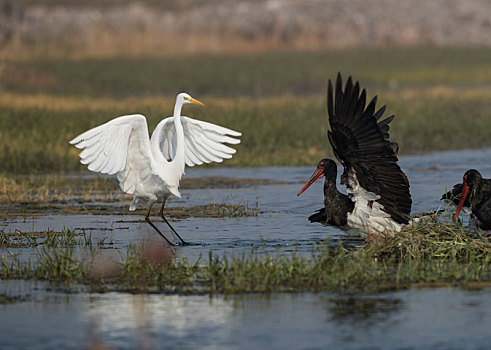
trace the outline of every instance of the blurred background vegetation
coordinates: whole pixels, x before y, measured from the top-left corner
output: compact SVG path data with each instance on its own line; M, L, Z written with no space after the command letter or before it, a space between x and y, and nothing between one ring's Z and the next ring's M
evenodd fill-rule
M461 148L491 147L491 3L480 0L458 1L446 0L403 2L336 0L304 2L300 0L268 1L183 0L175 1L70 1L0 0L0 173L17 174L85 171L78 163L77 151L67 141L87 129L123 114L141 113L147 116L152 129L162 117L170 115L176 94L184 90L207 104L205 108L190 107L183 110L186 115L224 125L244 133L236 156L224 164L238 166L309 165L330 154L326 133L327 123L325 99L327 81L341 71L345 79L350 75L368 90L368 97L379 96L379 106L387 104L387 113L397 115L391 126L391 138L400 144L402 154Z

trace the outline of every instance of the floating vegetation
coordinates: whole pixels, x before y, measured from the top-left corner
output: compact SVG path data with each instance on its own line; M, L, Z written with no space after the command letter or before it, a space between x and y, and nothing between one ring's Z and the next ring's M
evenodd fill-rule
M272 185L286 184L289 182L283 181L270 179L250 178L242 178L219 176L208 176L210 177L189 178L183 177L181 189L201 189L224 188L247 188L259 186Z
M44 215L48 213L75 214L89 213L93 215L120 215L143 216L146 214L146 209L141 208L131 212L128 209L129 201L123 205L115 205L93 204L78 205L75 203L46 204L42 203L37 204L29 203L20 203L10 204L7 210L0 214L0 218L16 217L21 216L28 217L39 215ZM260 213L258 201L254 207L250 207L246 204L237 204L215 203L197 206L187 207L174 207L168 206L166 209L166 215L174 219L184 219L192 217L205 217L218 218L222 217L226 218L248 216L256 216ZM157 216L159 209L157 205L152 210L153 215ZM0 210L7 207L0 204ZM140 217L137 221L144 221Z
M12 254L3 255L0 261L0 279L36 279L62 281L68 284L77 283L87 284L96 290L153 291L176 293L229 293L305 291L325 291L370 292L407 288L416 284L465 284L478 281L481 285L491 285L491 241L478 233L466 231L460 224L443 223L436 217L419 223L395 236L375 239L368 244L356 249L347 249L340 243L334 245L327 242L313 247L311 256L298 256L294 250L289 257L278 254L258 254L254 252L239 256L217 256L210 252L207 261L202 263L200 258L194 262L173 257L173 250L160 244L129 247L125 256L119 260L105 259L100 250L92 249L81 260L78 252L68 246L60 246L54 250L46 247L38 251L38 263L23 264Z
M259 212L259 202L256 202L255 207L249 208L247 204L231 205L223 205L225 204L219 205L213 204L205 206L207 208L211 206L211 209L217 211L217 217L233 217L254 216L258 216Z
M33 248L41 245L54 248L58 247L75 246L91 246L91 235L84 232L76 233L73 230L65 229L61 232L50 231L42 232L30 232L28 233L17 230L12 233L7 233L3 231L0 231L0 248Z
M237 204L215 203L197 206L185 207L166 207L166 216L176 219L184 219L192 217L199 217L222 218L250 216L256 216L260 213L258 201L254 207L249 207L248 204ZM146 209L138 209L132 212L128 212L128 206L112 207L96 206L86 207L83 210L97 215L98 213L106 215L111 214L135 215L142 216L146 214ZM156 217L157 215L159 208L153 208L153 213ZM144 221L141 218L137 221ZM155 221L160 221L160 219L155 219Z
M81 213L112 215L146 215L146 208L129 213L128 208L131 197L120 190L116 179L111 177L63 177L54 175L32 176L20 176L16 177L0 175L0 219L5 219L11 217L44 215L48 213L76 214ZM245 204L233 204L221 203L190 207L176 207L168 206L165 213L172 217L181 219L191 217L220 217L257 216L259 212L258 203L254 208L250 208ZM234 188L276 184L282 184L286 182L264 179L217 177L203 177L201 178L187 178L183 185L183 189L210 188ZM156 205L154 209L155 216L159 209Z

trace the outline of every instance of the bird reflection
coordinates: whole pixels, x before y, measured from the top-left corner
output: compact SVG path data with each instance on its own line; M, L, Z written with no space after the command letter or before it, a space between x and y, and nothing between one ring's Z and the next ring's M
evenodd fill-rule
M119 328L133 329L136 342L136 349L149 350L156 348L154 326L152 322L154 315L151 307L152 303L151 296L146 294L122 296L123 300L116 301L117 306L113 303L104 298L95 298L91 300L87 316L88 321L87 332L87 350L108 350L114 348L104 342L101 334L106 333L108 328L114 327ZM173 258L173 250L162 245L161 241L151 240L145 240L138 248L137 252L141 260L151 264L160 266L169 264ZM117 276L120 266L113 251L101 250L94 258L88 274L96 278L110 279Z
M150 296L145 294L130 296L129 303L119 303L119 310L106 310L105 317L109 313L115 313L121 316L125 315L126 320L119 319L121 323L116 322L118 328L134 329L134 333L136 344L135 349L144 350L149 350L156 349L155 342L155 333L152 321L153 315L152 310L149 306L151 303ZM96 301L87 314L88 321L87 330L87 335L86 350L111 350L115 348L105 342L102 335L108 331L108 327L111 328L111 324L107 324L104 316L102 318L98 308L100 302Z
M142 294L138 295L135 295L131 300L132 309L134 317L135 324L135 328L137 343L137 349L148 350L155 349L155 334L152 321L153 316L152 309L148 306L151 302L147 294Z
M388 319L390 315L400 312L403 307L403 303L401 299L385 298L357 297L341 297L334 299L329 299L327 306L330 316L330 320L339 323L361 323L367 325L372 324L372 322L366 324L366 321L380 321Z

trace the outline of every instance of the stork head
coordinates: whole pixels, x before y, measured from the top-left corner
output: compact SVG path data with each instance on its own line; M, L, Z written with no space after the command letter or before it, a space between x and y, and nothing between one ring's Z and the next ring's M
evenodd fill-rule
M471 170L467 170L463 177L463 182L465 182L468 186L472 188L479 184L482 180L482 177L478 170L473 169L469 169Z
M463 206L465 200L469 193L469 200L471 202L474 195L475 197L475 192L479 187L481 183L482 179L481 175L478 171L474 169L470 169L464 174L463 178L461 198L458 204L457 209L455 213L452 218L455 222ZM470 190L470 195L469 192Z
M333 160L325 158L325 159L320 160L316 168L316 169L311 177L305 185L300 191L297 196L301 194L316 181L324 176L331 181L336 181L337 171L337 165Z

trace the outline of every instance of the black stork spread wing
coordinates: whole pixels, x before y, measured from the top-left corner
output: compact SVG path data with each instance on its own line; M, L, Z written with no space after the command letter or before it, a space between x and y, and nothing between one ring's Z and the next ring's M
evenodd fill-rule
M328 137L336 158L344 165L344 172L340 181L352 190L356 180L362 188L379 196L378 202L383 206L385 211L397 222L407 224L409 220L412 202L407 178L397 163L397 144L389 142L389 124L395 116L379 121L385 111L385 105L375 112L377 96L372 99L365 108L366 102L366 92L364 88L360 93L359 83L353 84L350 76L343 91L341 74L337 75L335 95L333 99L333 88L330 79L328 85L327 106L331 131L328 131Z

